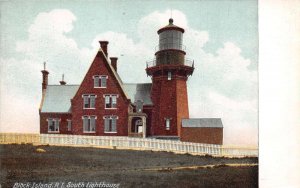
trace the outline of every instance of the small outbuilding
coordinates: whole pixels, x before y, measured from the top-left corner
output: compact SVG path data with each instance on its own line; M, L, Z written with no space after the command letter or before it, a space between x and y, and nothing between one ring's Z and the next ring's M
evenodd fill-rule
M204 143L211 144L215 144L222 145L223 143L223 126L221 118L192 118L190 119L182 119L182 126L181 131L180 140L186 142Z

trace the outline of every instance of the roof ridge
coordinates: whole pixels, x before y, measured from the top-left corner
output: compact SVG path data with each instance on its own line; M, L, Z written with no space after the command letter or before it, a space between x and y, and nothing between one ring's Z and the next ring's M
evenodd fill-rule
M127 99L130 99L126 92L125 91L124 87L123 89L123 84L124 84L121 78L115 69L113 68L109 59L108 56L105 55L102 49L99 49L99 50L103 55L106 60L107 63L112 72L120 86L122 91L123 91L124 94Z

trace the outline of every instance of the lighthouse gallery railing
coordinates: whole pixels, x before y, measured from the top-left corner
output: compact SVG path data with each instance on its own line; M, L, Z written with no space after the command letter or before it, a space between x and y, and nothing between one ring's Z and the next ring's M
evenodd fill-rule
M183 65L191 67L194 67L194 60L187 58L185 58L184 63ZM157 63L156 59L152 59L154 60L150 60L146 62L146 67L148 68L153 67L157 65ZM168 65L167 63L166 65Z

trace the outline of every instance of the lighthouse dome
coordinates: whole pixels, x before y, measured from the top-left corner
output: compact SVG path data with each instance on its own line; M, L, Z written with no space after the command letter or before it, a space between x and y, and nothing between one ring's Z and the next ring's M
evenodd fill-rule
M169 30L177 30L183 33L184 33L184 29L173 24L174 21L171 17L169 20L169 24L159 29L157 32L159 34L164 31Z
M166 26L158 30L159 38L159 49L157 50L175 49L179 50L183 50L182 40L182 36L184 32L184 29L173 24L174 21L171 17L169 20L169 24Z

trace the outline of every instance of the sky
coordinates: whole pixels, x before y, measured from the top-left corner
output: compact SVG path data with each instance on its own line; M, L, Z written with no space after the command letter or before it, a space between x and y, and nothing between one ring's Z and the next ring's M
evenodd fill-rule
M39 117L38 110L41 98L41 89L43 62L46 61L49 72L49 84L58 84L63 73L67 84L80 84L96 53L99 48L99 40L109 40L108 50L109 56L119 57L118 64L118 71L123 81L127 83L143 82L152 82L145 72L146 62L154 58L155 48L158 44L158 36L156 32L159 28L168 24L168 19L172 16L174 24L184 28L183 42L186 47L186 57L195 60L195 71L188 81L188 94L190 117L198 118L205 117L217 117L222 118L224 129L224 145L241 145L256 146L258 141L258 30L257 1L252 0L236 1L231 0L215 1L128 1L31 1L0 1L1 15L1 52L0 56L1 64L1 93L0 132L30 132L39 133Z

